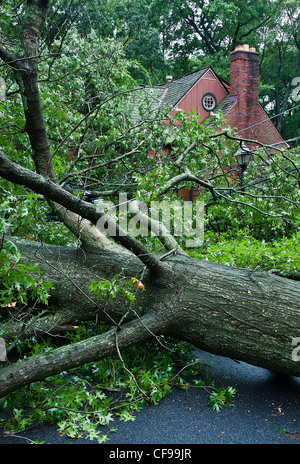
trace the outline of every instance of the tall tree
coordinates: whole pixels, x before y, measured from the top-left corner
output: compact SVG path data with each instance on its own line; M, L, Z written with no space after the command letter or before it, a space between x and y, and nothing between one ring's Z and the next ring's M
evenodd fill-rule
M288 139L299 136L299 109L291 110L297 106L297 101L293 97L293 92L295 80L300 75L300 37L299 20L300 10L297 4L293 2L287 2L281 10L276 23L271 27L265 29L261 46L262 51L261 68L261 80L264 87L262 94L265 98L265 103L272 107L271 114L277 115L275 121L277 127L284 135Z
M35 260L53 282L52 299L58 308L53 314L37 313L31 307L17 323L13 319L3 331L4 338L25 336L33 329L40 333L55 334L74 329L74 320L103 320L110 323L112 328L104 334L57 349L51 353L32 357L5 367L0 371L0 396L6 395L17 388L89 361L101 358L137 342L161 335L169 335L186 340L206 350L239 359L277 371L300 376L300 366L293 354L298 337L300 315L298 282L264 272L226 267L191 258L176 239L176 235L155 217L149 217L143 206L153 199L177 198L176 189L197 183L202 189L207 206L219 203L244 205L252 211L263 213L274 221L282 221L288 229L296 226L299 205L297 194L299 180L298 153L292 158L280 150L269 159L266 147L254 154L254 162L248 174L256 179L243 196L237 181L234 153L242 139L233 137L228 129L218 132L198 125L197 115L178 115L182 130L173 132L174 157L162 156L161 143L169 138L159 121L167 115L159 112L153 120L149 111L154 106L144 107L147 102L157 102L157 98L139 87L119 87L128 77L110 49L108 54L112 59L101 94L97 78L86 90L84 80L93 76L93 66L86 75L88 67L62 69L65 79L58 80L53 71L58 54L64 64L66 41L59 37L57 53L41 54L41 40L50 3L46 0L28 0L19 5L18 17L10 16L19 32L0 47L0 57L9 73L15 77L6 107L12 98L16 116L14 125L21 148L15 144L14 133L3 128L2 147L0 155L0 176L6 181L42 195L60 218L78 239L79 248L50 247L14 240L24 252L24 263ZM86 184L78 192L65 181L73 175L79 182L89 173L89 182L108 188L110 171L117 163L122 164L119 173L127 171L133 189L129 198L133 216L132 227L138 222L143 230L150 230L164 247L165 254L157 254L151 238L140 239L112 217L105 213L104 208L85 201ZM134 281L139 292L134 296L120 285L120 292L98 301L102 282L111 280L116 275L122 275L123 282ZM72 101L72 110L79 119L67 131L62 121L70 115L57 113L54 124L49 115L49 107L54 111L58 105L57 95L64 106ZM264 190L266 207L261 206L262 192L258 186L257 175L262 172L271 183L282 184L285 189L278 195L268 188ZM90 62L91 42L86 49L74 31L73 54ZM132 106L131 125L125 124L129 104L118 97L139 95ZM60 149L66 150L68 140L76 153L69 165ZM151 145L159 155L149 162L149 150ZM103 74L102 62L93 56L92 60ZM31 155L30 161L22 155L24 146ZM195 229L186 233L188 239L195 239ZM23 120L18 112L20 101L23 109ZM124 181L121 189L126 191L128 184ZM199 210L194 220L199 220L202 214ZM57 130L55 138L48 130ZM134 199L143 200L142 207L137 203ZM74 86L69 87L72 75ZM180 224L174 223L173 232ZM189 215L186 226L192 221ZM84 145L86 153L80 151Z
M238 0L227 2L220 0L207 1L203 0L181 2L177 1L167 3L163 5L159 2L153 2L153 8L161 13L161 22L167 47L175 56L179 54L210 57L223 51L232 51L237 43L250 41L253 46L258 45L260 29L273 21L278 7L283 2L262 1L258 0L245 2Z

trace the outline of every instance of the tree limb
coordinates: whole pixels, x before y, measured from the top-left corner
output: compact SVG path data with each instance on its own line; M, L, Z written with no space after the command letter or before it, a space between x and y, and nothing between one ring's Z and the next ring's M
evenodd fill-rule
M115 327L104 334L92 337L80 342L55 349L51 353L36 355L8 366L0 371L0 397L5 396L12 392L16 389L37 381L40 381L47 377L57 374L62 371L74 368L87 362L98 361L103 358L116 353ZM151 312L140 319L142 320L135 320L122 326L122 330L118 330L118 350L146 340L152 337L151 332L155 332L159 329L161 334L162 326L161 321Z
M162 265L157 257L153 254L140 242L135 238L131 236L109 217L99 210L93 205L71 194L49 179L42 176L9 160L0 151L0 175L7 180L15 183L19 185L23 185L32 190L43 195L48 199L63 206L69 210L90 221L96 226L100 219L108 225L108 230L115 232L109 234L114 240L136 255L147 267L153 271L157 271L162 270Z

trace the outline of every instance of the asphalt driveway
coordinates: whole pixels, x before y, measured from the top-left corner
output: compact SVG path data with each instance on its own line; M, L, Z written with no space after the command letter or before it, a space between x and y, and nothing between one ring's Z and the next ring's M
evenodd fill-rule
M156 406L147 406L137 413L135 422L114 422L114 426L119 431L109 435L108 445L186 445L209 444L300 444L300 379L276 374L264 369L251 366L245 363L238 363L230 359L198 351L197 356L203 361L212 359L214 363L211 373L225 384L233 386L238 390L233 402L235 406L218 412L212 411L207 403L209 395L202 389L175 390L168 395ZM37 440L42 441L46 444L92 444L93 442L83 439L73 440L65 436L60 437L55 426L39 426L13 436L0 436L0 444L25 444Z

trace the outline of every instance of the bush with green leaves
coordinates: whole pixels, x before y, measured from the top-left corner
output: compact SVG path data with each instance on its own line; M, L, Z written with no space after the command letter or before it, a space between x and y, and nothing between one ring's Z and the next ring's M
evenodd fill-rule
M296 233L289 238L283 238L270 242L263 240L258 240L252 236L250 229L236 231L234 238L231 233L219 235L213 232L207 232L205 235L205 240L201 250L194 250L190 251L191 255L197 258L211 261L230 266L271 271L282 275L291 276L300 276L300 256L299 252L300 232Z
M238 230L245 229L256 239L270 241L291 236L299 230L300 224L299 183L299 175L296 167L300 165L300 148L292 150L288 153L281 152L268 156L261 150L257 150L244 175L244 183L245 189L244 194L239 190L235 192L229 188L235 185L228 185L228 190L221 192L222 198L218 204L212 205L208 208L207 215L208 228L234 237ZM235 188L240 186L236 183Z
M0 252L0 307L9 307L23 305L27 305L33 302L47 304L49 296L49 291L53 286L51 282L44 280L43 275L36 263L25 264L21 262L22 255L11 240L2 245Z

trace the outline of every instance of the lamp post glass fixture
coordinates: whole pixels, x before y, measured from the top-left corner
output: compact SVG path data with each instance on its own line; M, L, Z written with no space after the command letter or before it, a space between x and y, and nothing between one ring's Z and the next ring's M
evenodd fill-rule
M238 163L241 168L241 190L243 196L245 192L245 190L243 187L244 174L251 159L252 155L253 152L244 145L242 143L241 148L240 148L236 151L235 156Z

